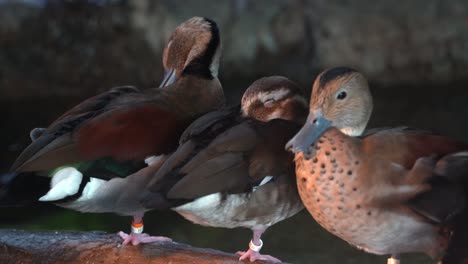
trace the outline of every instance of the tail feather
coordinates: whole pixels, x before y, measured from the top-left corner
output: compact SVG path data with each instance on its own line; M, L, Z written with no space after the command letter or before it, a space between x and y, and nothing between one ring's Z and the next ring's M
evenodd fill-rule
M447 175L452 182L456 182L463 189L465 202L465 206L462 212L455 217L453 221L453 235L450 241L445 255L442 260L442 264L468 264L468 201L468 152L461 152L445 157L438 163L436 171L440 174Z

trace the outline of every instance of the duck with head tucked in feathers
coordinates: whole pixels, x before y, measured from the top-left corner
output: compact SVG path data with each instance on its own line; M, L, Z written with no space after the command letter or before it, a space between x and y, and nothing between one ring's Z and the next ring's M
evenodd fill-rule
M159 89L140 90L132 86L118 87L89 99L76 106L61 116L46 129L35 129L31 134L33 141L21 154L10 169L16 173L54 170L49 191L38 200L46 202L52 202L64 207L84 212L112 212L123 215L130 215L134 217L130 235L120 232L125 244L168 240L161 237L152 237L142 234L142 216L146 210L138 202L139 192L164 160L163 156L156 158L155 156L167 154L176 148L181 133L193 120L205 113L219 108L224 105L224 96L222 87L217 77L221 49L219 31L216 23L207 18L193 17L178 26L172 34L163 53L163 61L165 75ZM145 159L150 166L135 174L131 174L145 166L141 165Z
M399 263L398 255L402 253L415 252L423 252L434 258L440 258L448 248L453 257L457 246L452 237L463 236L467 239L466 232L457 223L462 219L467 220L464 212L468 196L468 145L447 137L424 131L400 127L370 131L363 133L372 111L373 104L367 81L362 74L349 68L341 67L327 70L319 75L315 81L310 102L310 111L306 122L300 131L289 141L286 147L295 153L297 183L300 195L305 206L318 223L330 232L357 247L371 253L382 255L392 255L388 263Z
M190 221L201 225L228 228L245 227L253 230L253 237L246 252L238 252L241 260L247 259L251 261L264 260L279 262L277 258L259 253L263 243L260 238L267 228L299 212L303 207L298 195L294 177L294 169L293 156L284 150L284 144L297 132L307 113L307 104L303 95L303 90L286 78L275 76L256 80L243 95L241 107L237 106L209 113L203 116L190 125L181 137L180 146L174 154L170 155L148 185L148 189L141 199L149 209L157 209L162 201L168 200L173 205L172 209Z

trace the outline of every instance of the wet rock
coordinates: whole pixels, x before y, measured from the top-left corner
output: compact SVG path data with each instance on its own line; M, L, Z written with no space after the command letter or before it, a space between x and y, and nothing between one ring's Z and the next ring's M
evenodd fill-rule
M237 256L212 249L204 249L192 247L188 245L173 242L167 243L155 243L136 246L122 246L117 235L100 232L54 231L38 231L32 232L16 230L0 230L0 263L41 263L45 264L50 263L130 263L157 264L161 263L184 264L190 263L197 264L235 264L239 263Z

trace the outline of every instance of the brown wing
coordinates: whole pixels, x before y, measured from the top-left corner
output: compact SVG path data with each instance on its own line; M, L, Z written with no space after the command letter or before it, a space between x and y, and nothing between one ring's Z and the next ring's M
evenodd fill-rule
M241 105L236 105L238 106L228 107L205 114L196 120L185 129L179 140L179 143L182 144L190 140L201 138L207 138L214 137L226 129L233 124L238 117L241 110Z
M394 202L404 204L430 221L441 223L446 221L459 213L465 207L466 195L464 189L468 182L468 159L466 155L456 155L457 152L468 150L468 146L464 144L447 137L422 131L402 129L382 131L365 138L363 146L369 154L401 166L408 171L406 173L389 174L393 183L416 187L414 193L410 193L399 198L395 197Z
M417 159L433 155L442 156L466 149L468 149L468 145L459 142L450 138L425 131L417 130L413 130L405 128L392 129L382 130L368 136L363 139L363 145L364 151L371 155L377 155L382 158L400 165L407 169L411 169L415 163Z
M198 153L186 164L178 172L184 177L171 188L167 195L168 199L193 199L215 193L234 193L249 192L267 176L277 177L285 175L292 175L294 168L292 156L284 150L284 145L299 129L299 125L281 120L275 120L268 123L262 123L250 120L233 127L217 137L212 143Z
M254 178L256 181L261 180L266 176L275 176L285 174L291 174L288 172L294 171L293 154L288 151L285 151L284 147L288 141L298 132L301 126L295 123L279 119L277 120L273 120L267 123L257 123L257 137L261 139L252 153L249 160L250 164L249 171L250 177ZM291 178L295 180L295 177Z
M245 123L241 123L220 134L207 146L199 151L185 164L181 168L178 172L182 177L169 191L166 196L170 199L194 199L202 196L227 190L231 190L241 192L247 189L250 183L248 171L248 161L245 157L246 153L250 152L256 145L257 139L255 131Z
M93 159L110 156L118 160L141 160L150 155L156 155L167 153L177 145L178 137L181 132L181 122L173 112L163 109L158 105L153 103L145 103L131 107L120 108L101 115L85 123L78 131L76 138L79 153L88 159Z
M92 114L100 111L108 106L117 99L131 94L141 94L141 91L137 88L133 86L118 86L120 87L115 87L106 92L100 94L89 98L80 103L64 113L52 123L49 127L53 127L67 121L76 120L83 114Z
M420 214L433 221L439 223L446 223L457 217L467 207L468 189L468 152L464 151L450 154L439 159L433 158L434 164L431 176L428 178L427 182L432 188L428 191L420 194L408 201L408 206Z
M34 141L27 147L12 166L12 170L19 171L28 171L47 170L66 164L103 157L111 157L117 160L134 160L143 159L148 155L164 153L175 146L177 142L177 134L180 134L180 121L175 114L167 110L166 105L161 105L158 90L154 90L153 94L144 94L135 88L131 87L119 87L89 99L68 111L53 123Z
M147 208L160 209L162 204L167 204L166 195L175 184L185 176L179 171L195 157L205 157L202 155L197 155L204 149L218 136L239 123L239 106L222 110L214 111L204 115L193 122L184 132L180 140L180 145L175 152L171 154L158 172L154 176L147 186L147 191L143 193L141 201Z

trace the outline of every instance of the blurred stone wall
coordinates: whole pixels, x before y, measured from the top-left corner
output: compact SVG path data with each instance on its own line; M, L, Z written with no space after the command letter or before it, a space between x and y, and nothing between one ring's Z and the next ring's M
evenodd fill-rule
M225 84L235 86L238 80L253 80L264 75L283 74L309 87L318 71L330 66L347 65L363 71L370 80L385 85L419 85L429 83L448 83L468 80L468 0L415 0L411 1L359 0L233 0L225 1L209 0L203 1L193 0L75 1L56 1L45 4L22 4L17 1L4 1L0 8L0 98L18 98L54 95L75 96L90 95L116 85L133 84L143 87L156 86L162 77L161 53L165 42L174 28L189 17L197 15L210 17L220 25L224 50L221 66L221 77Z

